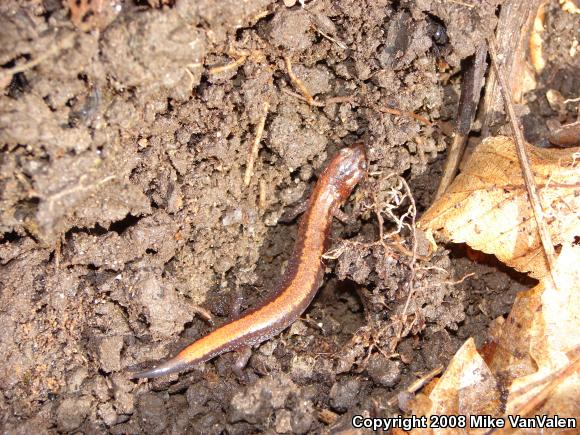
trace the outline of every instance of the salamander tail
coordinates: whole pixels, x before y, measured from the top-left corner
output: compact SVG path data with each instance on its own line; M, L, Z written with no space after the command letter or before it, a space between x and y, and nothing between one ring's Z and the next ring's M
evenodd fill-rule
M135 372L131 373L131 378L153 378L162 376L182 371L188 368L191 365L178 356L163 362L156 366L150 368Z

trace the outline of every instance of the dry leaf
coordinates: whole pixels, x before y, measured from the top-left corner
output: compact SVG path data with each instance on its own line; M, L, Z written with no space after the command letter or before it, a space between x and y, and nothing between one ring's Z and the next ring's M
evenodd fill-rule
M507 322L516 325L523 325L519 334L515 334L509 327L504 329L499 342L501 347L511 349L526 349L533 363L527 373L514 373L512 360L501 359L498 354L491 363L491 367L509 374L513 381L510 385L506 413L517 413L538 395L547 382L558 377L558 373L563 370L576 358L580 356L580 267L580 246L565 246L557 261L555 273L559 282L558 289L554 288L550 279L546 279L533 289L518 296ZM542 414L577 415L580 395L580 377L577 371L558 386L557 390L535 412Z
M435 202L418 223L418 227L425 230L432 230L434 234L452 242L466 243L472 248L495 255L503 262L521 272L529 272L535 279L547 275L548 267L523 181L513 141L506 137L495 137L484 140L466 163L462 173L458 175L446 193ZM561 149L542 149L525 144L538 188L548 227L555 245L561 245L572 242L580 233L580 148Z
M537 287L518 295L508 319L495 321L489 329L493 344L486 347L485 360L476 349L472 339L468 340L455 355L446 371L428 396L418 397L412 404L412 413L416 415L487 415L504 418L507 426L498 433L526 432L521 429L511 427L509 416L534 416L557 415L563 418L577 416L580 396L580 288L580 246L568 244L564 246L556 264L555 272L559 278L559 288L555 289L550 278L546 277ZM431 434L466 433L461 429L431 429ZM466 431L470 433L487 432L484 427ZM554 433L544 429L541 433ZM469 429L469 416L466 424Z
M419 395L412 405L413 414L430 416L435 415L459 415L466 416L466 422L469 427L469 416L492 415L498 415L501 410L500 397L501 393L497 387L497 381L484 361L477 351L473 339L468 339L457 352L450 363L443 377L439 380L426 401ZM432 430L436 434L456 433L458 428L445 430ZM418 429L411 433L422 433L422 430Z

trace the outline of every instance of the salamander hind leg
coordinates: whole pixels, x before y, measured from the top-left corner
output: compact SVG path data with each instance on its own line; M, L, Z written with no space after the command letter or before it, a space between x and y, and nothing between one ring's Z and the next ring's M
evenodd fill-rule
M237 358L233 366L232 365L232 370L239 380L244 383L248 383L249 379L247 374L244 370L252 354L252 350L250 346L243 346L237 350L236 355L237 353Z

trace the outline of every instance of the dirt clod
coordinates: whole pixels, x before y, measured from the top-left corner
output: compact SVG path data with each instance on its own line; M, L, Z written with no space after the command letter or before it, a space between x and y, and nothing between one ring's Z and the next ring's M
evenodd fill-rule
M270 25L269 34L274 44L289 51L303 51L309 48L313 44L314 33L312 32L310 15L303 9L283 10L275 16Z
M390 360L379 354L373 354L369 360L368 364L367 371L375 383L388 387L391 387L400 381L401 373L401 365L399 361Z
M343 378L335 383L330 390L330 405L335 411L342 412L354 405L357 400L357 397L361 387L361 381L356 378Z
M77 429L83 422L89 413L91 406L91 400L87 397L81 397L77 398L70 398L66 399L58 406L57 415L57 419L59 430L67 432Z
M245 388L232 396L231 407L231 421L236 422L242 420L251 423L255 423L261 420L275 410L283 408L290 394L297 392L297 387L288 376L284 375L276 379L260 379L253 385Z
M140 395L136 405L137 414L142 426L146 432L156 434L163 433L167 426L167 415L165 411L164 400L152 393L146 393L141 395Z

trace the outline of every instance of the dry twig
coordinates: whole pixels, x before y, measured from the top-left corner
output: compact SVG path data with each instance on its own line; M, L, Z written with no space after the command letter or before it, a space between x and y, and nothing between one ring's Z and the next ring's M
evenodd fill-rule
M487 47L485 43L481 43L477 48L472 61L463 76L457 119L453 140L449 147L444 170L435 198L439 198L447 189L455 177L461 160L472 124L479 104L481 87L487 66L485 59L487 55Z
M244 64L248 56L247 54L243 54L234 61L230 63L223 65L210 68L209 71L208 71L210 75L216 75L232 69L236 68L241 65Z
M443 372L444 366L439 366L434 369L428 373L422 376L402 391L408 394L413 394L426 385L434 378ZM398 394L389 399L387 403L391 406L397 404L400 392Z
M210 311L200 306L191 304L188 308L192 310L195 314L197 314L203 319L211 326L214 326L215 324L213 317Z
M284 58L288 74L290 78L293 83L299 90L305 98L307 103L311 105L315 102L314 98L308 90L306 86L303 81L296 76L293 71L291 61L289 56L284 56Z
M338 46L343 50L349 48L343 42L327 34L317 27L314 29L321 35L337 45Z
M403 116L412 118L416 120L429 126L434 125L428 119L420 115L418 115L413 112L396 109L392 108L385 107L381 107L377 110L382 113L386 113L397 116Z
M288 89L282 89L282 92L290 96L298 99L307 103L312 106L317 107L324 107L331 104L336 104L346 102L351 102L355 100L355 97L351 95L341 96L337 96L328 98L323 101L313 100L311 102L305 97L301 95L291 91Z
M269 109L269 102L265 101L263 109L263 114L259 121L257 126L256 133L252 147L250 151L244 177L244 183L247 187L250 183L253 173L254 164L258 154L259 146L263 133L267 116Z
M502 66L498 63L495 39L492 34L488 39L488 44L493 66L499 85L499 89L504 101L508 118L512 128L516 144L516 149L528 195L534 214L539 233L549 266L551 275L556 288L558 288L556 278L554 274L555 266L556 256L552 240L548 229L544 219L544 214L539 197L537 186L531 170L529 160L524 145L524 140L523 135L518 123L511 99L511 93L507 86Z

